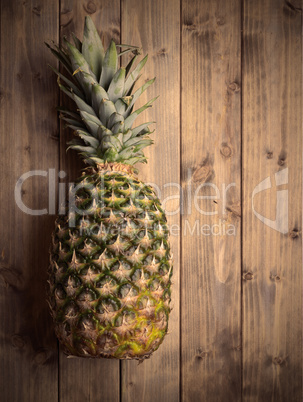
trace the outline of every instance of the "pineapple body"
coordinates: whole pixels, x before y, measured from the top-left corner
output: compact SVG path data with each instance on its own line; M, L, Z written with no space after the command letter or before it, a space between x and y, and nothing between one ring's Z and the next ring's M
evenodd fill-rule
M55 331L67 354L85 357L100 357L143 360L159 347L167 331L170 308L172 265L165 214L153 189L139 180L134 175L130 166L113 163L86 170L79 180L75 196L75 208L70 208L68 215L62 216L57 219L51 247L49 300L55 325Z

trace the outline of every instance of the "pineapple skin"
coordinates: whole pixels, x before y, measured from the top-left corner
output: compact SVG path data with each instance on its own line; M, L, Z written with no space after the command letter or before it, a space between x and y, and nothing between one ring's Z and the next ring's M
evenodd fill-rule
M52 237L50 252L49 281L48 299L55 326L55 332L61 343L66 354L83 357L98 357L142 360L149 357L161 344L167 331L171 297L172 258L168 239L169 233L165 214L153 189L138 179L130 166L114 163L107 164L87 169L78 181L79 187L75 194L75 208L70 209L67 215L58 217Z

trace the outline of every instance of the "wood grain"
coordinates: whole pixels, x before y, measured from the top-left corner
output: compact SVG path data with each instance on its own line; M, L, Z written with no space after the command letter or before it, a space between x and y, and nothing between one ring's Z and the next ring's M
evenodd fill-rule
M1 13L0 22L1 31L0 40L1 57L0 90L1 155L0 162L1 191L0 196L0 315L1 319L0 340L0 371L1 375L0 388L0 398L2 402L23 401L39 401L52 402L57 400L57 345L53 332L45 294L50 236L53 227L54 215L33 216L20 210L14 201L14 189L18 179L24 174L32 170L44 171L47 177L36 176L27 178L21 189L22 200L25 206L32 209L48 209L48 169L56 169L58 165L58 124L54 106L57 96L52 74L46 66L51 57L43 42L52 38L58 38L58 28L57 19L58 11L57 2L51 1L41 4L30 1L3 0L0 6Z
M302 11L302 0L145 0L65 0L33 1L1 0L0 5L0 150L0 223L0 400L5 402L156 401L162 402L189 401L300 402L302 398ZM174 262L173 308L169 325L170 333L153 357L141 364L106 360L68 359L58 350L45 297L50 236L53 229L56 201L49 203L48 179L54 173L56 183L50 193L57 198L57 171L62 170L68 174L61 182L69 183L78 176L83 165L75 151L64 152L72 134L59 125L55 108L60 97L55 76L46 64L56 65L56 61L44 45L44 41L61 41L64 35L71 39L71 31L82 37L84 17L90 14L107 46L112 37L118 42L138 45L150 56L140 83L155 76L157 81L142 97L137 106L160 94L154 106L138 118L138 124L148 120L155 121L154 145L147 150L148 165L138 166L140 178L155 185L168 213ZM48 215L32 216L21 211L14 199L15 185L20 176L31 170L45 171L48 175L29 178L22 184L22 200L28 208L50 210ZM273 222L280 217L286 202L277 211L277 199L288 193L288 220L284 234L278 231L286 220L281 219L276 231L258 219L253 210ZM266 178L261 191L253 197L254 188ZM284 172L288 182L279 185L277 181Z
M277 0L265 1L258 0L253 2L245 0L243 14L243 156L243 305L243 396L245 401L302 401L302 189L302 20L298 2ZM252 210L252 194L255 187L268 177L272 187L257 194L253 199L255 210L263 216L274 221L283 215L283 207L288 213L288 223L285 217L275 231L256 218ZM282 190L288 191L288 210L286 204L281 205L281 209L276 211L278 197L283 196ZM277 181L277 172L284 172L288 168L288 184L280 185ZM283 222L286 222L286 233L279 233Z
M173 311L170 316L169 327L170 334L166 336L163 343L150 359L139 365L135 362L122 362L122 386L121 401L179 401L179 270L180 236L178 231L180 220L178 211L180 179L180 31L180 6L179 1L169 0L164 2L160 0L128 0L122 2L121 16L122 42L136 45L142 47L144 54L149 54L149 59L144 69L141 83L156 76L156 81L142 96L137 105L139 107L155 96L160 95L152 108L145 112L136 121L136 125L148 121L156 121L154 137L155 144L147 149L148 164L144 166L138 165L141 179L154 185L159 191L159 195L164 207L169 213L169 225L173 226L176 230L171 237L171 244L174 257L174 266L172 298ZM178 198L168 199L174 196Z
M97 401L112 402L119 401L119 361L113 361L105 359L85 359L77 358L67 359L62 352L60 358L60 402ZM105 46L107 47L112 36L119 44L120 40L120 2L117 0L103 0L99 2L88 1L62 0L60 19L61 31L60 33L61 39L65 34L70 40L72 31L82 40L84 21L84 17L89 14L93 20L101 36ZM61 126L61 136L60 165L61 169L65 171L69 180L73 180L78 177L83 166L77 153L73 151L66 153L66 144L73 134Z
M241 175L241 101L241 45L241 34L240 30L241 16L240 1L183 0L182 5L182 92L181 96L182 112L182 188L184 196L182 226L181 325L182 401L239 401L241 396L241 307L240 303L241 241L240 207ZM201 199L202 196L214 196L214 199Z

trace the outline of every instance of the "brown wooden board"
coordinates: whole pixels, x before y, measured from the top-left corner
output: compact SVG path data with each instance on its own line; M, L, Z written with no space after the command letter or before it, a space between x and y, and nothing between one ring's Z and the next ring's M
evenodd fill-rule
M241 287L241 132L241 34L240 30L241 16L240 1L182 0L182 114L182 159L182 189L184 194L182 228L181 293L181 367L182 389L181 400L186 401L239 401L241 394L241 307L240 303ZM214 199L201 199L204 195Z
M302 401L302 0L166 0L99 0L51 0L43 2L2 0L0 4L0 150L0 318L0 400L5 402L150 401L296 401ZM71 40L71 32L82 36L85 15L91 15L106 45L112 37L118 42L140 45L149 57L139 84L155 76L158 80L142 96L137 106L160 94L153 107L142 114L136 122L156 121L153 146L146 150L149 164L138 166L139 178L156 186L168 214L174 263L173 309L169 325L169 334L154 355L143 363L98 359L67 358L58 349L46 301L46 287L49 243L54 224L59 182L66 185L78 177L83 165L75 151L64 151L72 133L59 124L55 107L62 98L56 83L56 77L46 64L58 66L56 60L44 45L43 41L61 42L64 34ZM29 177L22 185L22 200L28 208L47 209L49 214L34 216L22 211L15 202L15 186L20 176L32 169L47 176ZM66 172L67 176L58 180L58 170ZM49 202L49 178L54 182ZM181 236L179 206L181 192Z
M257 0L253 2L245 0L243 12L243 168L243 373L243 397L245 401L302 401L302 191L302 2L276 0L266 1ZM254 215L252 203L259 216Z
M180 25L180 6L179 1L169 0L164 2L160 1L127 0L122 2L121 16L122 42L142 47L143 55L148 54L149 58L143 72L141 83L156 76L156 82L141 96L138 107L154 97L160 95L151 109L143 113L136 121L136 125L148 121L155 121L155 132L152 136L156 144L145 150L148 160L148 165L138 165L139 176L143 181L152 183L159 192L160 199L164 202L163 206L169 213L168 222L174 231L171 236L171 244L174 257L174 267L172 295L173 310L170 316L169 327L170 334L166 336L163 343L150 359L139 365L136 361L122 362L122 386L121 401L179 401L179 270L180 236L178 231L180 220L178 211L180 174Z
M54 211L49 211L48 183L50 178L49 169L58 169L58 122L54 106L57 99L57 93L53 83L53 75L46 65L52 58L43 41L58 38L58 8L56 0L39 5L30 1L3 0L0 4L0 49L1 53L0 94L1 153L0 164L1 189L0 194L0 315L1 319L0 340L0 398L2 402L23 401L37 401L52 402L57 401L57 343L52 330L51 321L46 300L46 275L49 259L48 252L54 220ZM15 201L14 189L18 179L17 198L27 208L36 210L46 208L49 213L38 216L31 215L28 210L20 210ZM18 178L30 171L37 171L34 176L23 177L24 183ZM55 197L54 191L50 194Z
M91 359L75 358L69 359L62 353L60 353L59 379L60 393L60 402L95 401L103 401L114 402L119 400L119 361L115 361L103 359ZM90 15L102 37L105 46L107 47L112 36L118 44L120 41L120 2L117 0L103 0L99 2L83 1L61 0L61 7L60 22L61 30L60 34L61 38L65 35L71 40L71 33L74 32L81 40L83 35L84 19L85 15ZM82 167L84 166L76 152L70 151L66 154L66 144L72 136L71 132L64 130L62 125L61 132L60 168L67 173L69 180L73 180L79 176Z

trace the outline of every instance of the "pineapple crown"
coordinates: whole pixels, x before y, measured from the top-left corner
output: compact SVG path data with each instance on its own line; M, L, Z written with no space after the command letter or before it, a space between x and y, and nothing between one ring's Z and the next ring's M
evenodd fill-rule
M77 136L68 143L70 148L78 151L86 163L92 166L114 162L132 165L138 162L147 162L142 149L154 142L148 137L151 132L148 126L154 122L145 123L133 128L133 124L138 115L150 106L156 98L152 99L139 109L133 110L135 103L141 94L154 82L155 78L148 81L133 93L134 87L147 60L147 55L134 67L136 61L140 53L137 47L125 45L116 45L112 39L107 50L105 51L100 37L93 22L90 17L86 15L85 19L83 40L82 42L73 34L74 45L64 38L64 46L60 48L54 44L52 46L46 44L51 51L59 60L67 74L62 74L55 68L50 66L57 75L59 88L76 103L78 114L60 107L61 117ZM119 57L127 53L132 53L132 57L125 68L118 66ZM121 52L116 52L119 47Z

